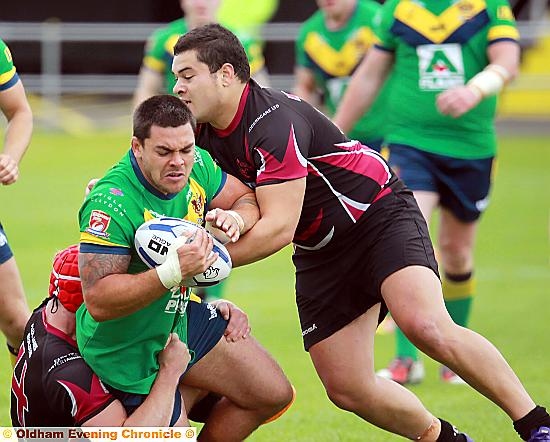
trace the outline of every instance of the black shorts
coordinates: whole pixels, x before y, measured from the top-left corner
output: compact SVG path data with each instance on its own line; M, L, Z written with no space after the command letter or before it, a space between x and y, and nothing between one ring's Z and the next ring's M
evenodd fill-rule
M453 213L455 217L464 222L472 222L477 220L488 205L494 159L493 157L480 159L462 159L430 153L409 146L397 144L390 144L388 162L390 166L412 191L430 191L439 194L439 204Z
M186 371L188 370L203 357L219 342L223 335L227 326L227 321L221 316L220 312L209 304L201 302L200 298L192 295L188 303L186 311L188 323L187 324L187 345L191 356L191 360L188 365ZM128 393L107 385L108 390L123 404L129 416L145 401L147 395L132 393ZM172 416L170 426L174 425L181 413L181 403L182 399L178 389L175 392L175 402Z
M380 321L388 312L381 295L381 284L388 276L401 269L414 264L430 268L439 276L433 249L426 223L410 190L402 188L395 190L374 203L352 229L329 246L315 251L307 251L297 247L293 256L293 260L296 268L296 299L304 343L306 351L314 344L330 336L348 324L378 303L382 303Z

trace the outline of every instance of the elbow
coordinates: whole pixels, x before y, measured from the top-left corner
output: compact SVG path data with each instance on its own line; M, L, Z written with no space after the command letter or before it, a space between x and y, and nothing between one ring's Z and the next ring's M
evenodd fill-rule
M112 318L109 315L107 310L100 305L97 301L97 297L94 295L93 290L88 290L84 295L84 303L88 312L93 319L97 322L103 322Z

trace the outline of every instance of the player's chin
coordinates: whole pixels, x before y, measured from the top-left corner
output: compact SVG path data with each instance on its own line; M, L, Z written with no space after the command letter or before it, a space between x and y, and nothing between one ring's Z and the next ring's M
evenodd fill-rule
M178 193L184 188L187 183L187 179L183 174L178 176L168 176L164 178L163 183L163 187L165 192L170 193Z

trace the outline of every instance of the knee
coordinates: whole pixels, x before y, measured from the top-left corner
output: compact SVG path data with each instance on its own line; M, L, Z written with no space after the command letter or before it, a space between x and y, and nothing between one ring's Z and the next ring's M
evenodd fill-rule
M428 317L420 319L416 318L412 323L400 325L402 330L415 346L428 355L440 359L445 359L452 353L453 345L452 330L455 325L450 317L444 319Z
M460 274L464 272L470 271L473 261L473 251L470 245L451 239L440 240L438 247L439 247L440 255L443 266L446 271L453 274Z
M373 375L371 378L362 380L361 385L354 385L341 381L325 382L325 387L327 395L331 402L339 408L346 411L355 412L362 403L370 402L370 399L373 395L374 388L373 390L375 380Z

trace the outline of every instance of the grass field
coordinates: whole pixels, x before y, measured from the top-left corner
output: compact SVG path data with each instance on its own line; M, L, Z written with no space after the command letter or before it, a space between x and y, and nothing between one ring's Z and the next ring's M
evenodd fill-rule
M550 152L549 137L507 137L501 139L499 167L490 208L481 224L476 257L479 294L475 302L471 326L494 342L503 352L537 402L550 406L550 354L547 350L550 336L548 298L550 294L549 231ZM78 240L77 212L83 197L83 189L89 178L99 176L120 157L129 144L129 137L124 133L108 133L91 136L73 136L40 132L35 134L31 147L22 165L20 181L16 185L0 189L0 218L6 229L20 268L30 305L34 307L47 293L49 270L55 251ZM267 260L235 271L228 285L228 296L248 312L255 335L280 363L298 391L296 403L283 418L258 430L250 439L254 441L390 441L398 439L365 423L353 415L340 411L329 402L302 346L293 292L293 275L288 248ZM468 387L443 385L438 381L436 363L427 360L427 377L423 384L413 390L434 413L450 420L479 441L518 441L506 415ZM0 353L0 426L9 426L9 404L10 368L6 353ZM393 336L380 336L377 343L377 368L386 364L393 352Z

